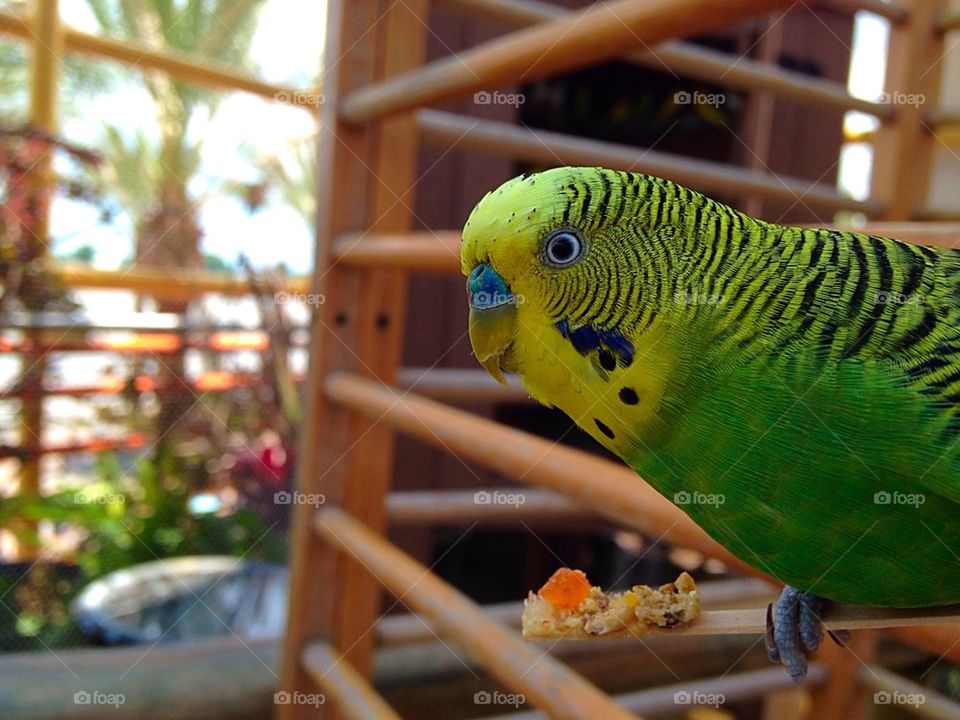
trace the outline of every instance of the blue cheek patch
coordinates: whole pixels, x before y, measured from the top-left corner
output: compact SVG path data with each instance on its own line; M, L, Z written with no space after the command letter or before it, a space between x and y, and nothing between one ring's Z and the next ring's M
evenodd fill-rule
M605 351L612 353L621 367L628 367L633 361L635 351L632 342L617 330L599 330L587 325L571 329L567 320L563 318L554 325L563 338L567 338L578 353L585 356L592 352L600 352Z

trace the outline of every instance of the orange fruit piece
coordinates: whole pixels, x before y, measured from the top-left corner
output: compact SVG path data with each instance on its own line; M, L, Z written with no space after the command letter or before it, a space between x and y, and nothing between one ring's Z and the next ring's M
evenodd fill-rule
M567 609L575 609L589 593L591 586L584 572L563 567L557 570L538 591L538 595L558 608Z

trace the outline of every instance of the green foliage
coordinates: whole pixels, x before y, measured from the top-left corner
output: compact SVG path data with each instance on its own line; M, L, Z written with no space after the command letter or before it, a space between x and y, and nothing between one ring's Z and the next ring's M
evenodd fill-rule
M263 176L264 183L277 191L282 202L298 212L308 224L314 223L316 206L315 137L310 137L293 145L290 152L283 156L274 156L258 157L248 150L243 151L258 166Z
M209 253L205 253L203 257L205 269L212 272L232 273L235 271L235 267L227 260L219 256Z
M142 76L142 82L156 104L160 141L150 139L141 131L131 134L128 128L106 126L104 152L108 160L107 184L131 214L137 227L141 228L148 213L155 209L165 192L170 197L187 197L186 186L199 167L201 141L187 133L192 119L201 108L212 113L222 97L221 93L173 80L163 74L149 73ZM250 70L248 53L263 0L86 0L104 35L149 46L215 61L230 67Z
M21 527L20 518L70 525L83 531L84 536L73 559L80 572L57 574L57 567L39 563L21 577L0 574L0 651L35 649L77 644L80 638L68 614L68 604L87 583L115 570L167 557L218 554L282 563L286 555L286 540L250 510L243 508L228 516L190 514L187 504L192 494L207 482L205 455L178 453L174 443L160 445L153 458L139 458L130 472L125 471L116 454L108 452L97 455L94 480L77 492L67 491L40 498L11 497L0 506L0 528L12 529L23 541L37 540Z
M84 244L65 257L65 259L82 263L90 264L94 261L96 254L95 249L89 244Z

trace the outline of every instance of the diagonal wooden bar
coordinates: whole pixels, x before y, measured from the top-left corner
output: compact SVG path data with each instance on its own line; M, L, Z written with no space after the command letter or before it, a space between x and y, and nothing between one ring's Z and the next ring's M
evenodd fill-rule
M875 703L883 705L909 706L917 717L933 718L937 720L960 720L960 704L929 686L919 684L896 674L874 663L859 666L857 673L858 680L869 689L877 692Z
M686 36L774 11L790 4L787 0L728 0L722 4L705 0L619 0L590 7L581 12L500 37L467 51L442 58L424 66L354 91L342 100L339 116L347 123L360 124L380 117L463 96L479 90L496 88L522 81L531 81L619 56L631 48Z
M318 90L310 89L303 90L265 82L217 64L205 58L187 56L154 49L131 43L81 32L68 27L63 29L63 46L66 51L114 60L135 69L161 71L172 77L212 88L240 90L285 103L310 109L316 107L322 96ZM8 34L29 41L34 39L32 30L25 20L11 13L0 12L0 33Z
M612 720L636 720L636 716L622 709L600 690L564 665L538 649L523 642L512 632L499 623L489 620L475 603L381 536L341 510L332 507L320 511L314 518L313 527L322 539L348 556L357 559L369 573L414 610L440 635L454 639L465 652L506 685L525 694L530 703L547 711L551 717L570 720L590 720L600 717Z
M746 91L766 90L794 100L844 111L854 110L885 118L893 118L895 107L852 96L841 83L814 78L799 72L787 70L771 64L680 41L668 41L650 49L635 50L623 56L625 60L657 70L668 69L678 74L734 89ZM438 0L437 5L471 18L486 18L516 27L524 27L564 17L572 14L556 5L538 0Z
M715 542L685 514L643 481L627 466L573 449L410 393L401 393L379 382L338 372L327 378L324 392L331 401L389 426L531 485L552 489L621 524L656 538L695 549L754 575L762 575Z
M631 710L642 714L675 716L694 696L722 698L724 704L755 698L786 688L815 686L824 682L827 677L827 669L818 663L813 663L809 667L807 676L802 684L794 683L781 668L768 668L717 677L702 678L613 696L619 704ZM532 711L485 717L475 720L549 720L542 712ZM691 718L698 717L691 709L687 717ZM782 720L779 716L765 716ZM729 717L726 713L716 717ZM710 714L702 717L715 717Z
M865 11L887 19L896 24L906 23L910 16L910 11L901 3L888 0L817 0L816 4L844 13L851 14L861 11Z
M882 212L883 207L873 199L861 201L840 194L836 189L814 182L788 178L720 163L689 158L654 150L578 137L550 131L534 130L503 122L478 119L436 110L420 110L417 115L424 142L444 147L456 144L456 151L469 151L510 157L525 161L553 165L596 165L661 176L707 192L749 194L757 197L793 201L826 210L855 210L872 216Z
M336 704L341 716L347 720L402 720L399 716L349 662L346 658L327 643L317 642L309 645L304 650L303 659L304 665L314 681ZM277 693L281 698L292 702L298 699L296 693ZM321 696L322 700L315 705L325 704L326 696ZM305 700L311 700L310 694L306 694Z

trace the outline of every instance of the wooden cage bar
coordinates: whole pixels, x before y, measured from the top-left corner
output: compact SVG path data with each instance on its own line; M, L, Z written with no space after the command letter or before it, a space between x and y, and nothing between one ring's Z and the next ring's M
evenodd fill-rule
M707 191L749 193L758 197L802 202L810 206L830 210L853 210L875 215L883 212L882 206L873 200L860 201L844 196L835 189L807 181L784 178L767 173L714 162L683 157L663 152L540 130L536 131L499 121L475 119L437 110L422 110L417 114L424 142L446 147L456 143L456 150L500 155L527 161L560 165L599 165L655 175L668 175L677 182L697 186Z
M332 253L339 263L352 267L388 267L410 271L455 274L460 274L459 246L461 234L453 229L388 235L352 234L336 239ZM932 223L872 222L860 227L837 227L844 229L897 238L907 242L935 247L957 247L960 243L960 223ZM840 203L850 200L838 195L824 194L822 202ZM784 199L798 199L785 191L768 196ZM425 110L420 117L423 126L425 117L448 114ZM497 132L491 131L486 140L492 148ZM811 205L819 204L808 195L802 198ZM728 189L741 187L733 182L722 186ZM571 162L583 162L589 165L584 158L571 158ZM801 181L785 181L795 183L799 193ZM459 118L451 121L457 127L461 122ZM760 196L764 195L753 190L746 190ZM537 133L537 137L543 138L543 133ZM436 141L439 145L439 137L432 137ZM770 185L775 192L778 186Z
M421 232L390 235L368 235L357 233L342 236L334 242L332 253L337 262L354 267L383 267L388 266L398 269L448 273L459 270L460 231Z
M523 80L530 81L616 57L629 48L692 34L788 6L787 0L728 0L721 4L704 0L651 0L641 3L630 0L617 0L501 37L452 57L444 58L386 81L357 90L342 100L340 114L347 123L358 124L380 117L463 96L485 88L496 88Z
M365 678L352 667L347 659L327 644L320 642L316 642L309 645L304 651L303 660L305 667L315 682L326 694L317 699L313 706L318 707L326 702L328 696L336 703L339 713L347 720L402 720L370 685ZM292 695L288 697L292 702L300 699ZM311 697L304 697L303 701L310 701Z
M819 79L747 57L738 57L687 42L672 41L662 43L651 49L632 50L621 59L658 70L667 69L678 74L738 90L747 91L766 90L788 99L839 110L854 110L886 118L892 117L896 110L891 106L851 96L843 85L835 82ZM550 3L539 0L437 0L436 5L471 18L484 18L514 27L524 27L574 14Z
M69 287L131 290L163 300L191 300L203 293L213 293L231 296L248 296L252 292L250 280L217 273L184 269L173 272L168 268L132 267L119 271L103 270L68 262L50 263L49 269L60 282ZM306 293L309 288L309 279L305 277L277 278L275 289L292 293Z
M727 675L721 678L707 678L684 682L613 696L620 705L636 713L649 716L674 715L682 708L683 703L678 703L678 697L700 694L700 696L723 696L724 704L753 699L779 690L815 686L827 682L828 671L821 663L810 663L807 676L801 684L793 683L782 671L778 673L776 668L763 669ZM548 716L538 710L485 717L479 720L548 720ZM773 720L782 720L777 716L773 716Z
M425 52L427 0L388 4L373 0L354 2L331 0L328 5L327 42L325 46L325 101L319 108L317 251L312 289L328 298L312 316L311 361L306 390L308 403L297 470L299 489L321 494L380 533L386 528L385 500L393 463L393 434L387 427L326 403L322 382L332 368L349 369L391 382L399 365L407 289L405 274L392 270L351 271L339 266L333 254L333 239L349 232L402 233L410 231L412 219L409 205L416 182L416 128L412 117L398 117L369 128L351 129L344 124L338 114L340 95L420 66ZM301 660L306 644L319 640L329 643L363 676L370 677L381 586L355 560L322 543L312 530L312 508L302 504L295 509L292 528L291 585L287 631L282 660L281 688L289 691L310 686L311 679ZM308 708L290 705L278 709L282 720L313 717ZM349 188L349 202L343 202L336 192Z
M874 702L879 705L890 705L909 708L908 712L915 717L929 718L933 720L960 720L960 705L934 689L908 680L874 663L857 667L857 679L867 688L876 692Z
M212 88L237 90L247 92L280 102L311 108L316 105L317 91L297 89L265 82L244 74L238 73L204 58L193 57L158 50L131 43L81 32L65 26L62 31L63 37L62 46L64 50L101 58L106 58L140 70L156 70L183 81ZM29 22L9 12L0 12L0 33L12 35L28 41L34 41L34 35Z
M904 3L893 0L817 0L817 4L841 12L853 14L859 11L866 11L890 20L895 26L907 22L910 16L910 9Z
M879 219L890 220L913 220L923 208L928 191L933 148L935 140L926 122L926 105L937 107L941 72L940 67L945 52L944 37L938 30L938 20L944 4L942 0L914 1L910 3L911 13L908 21L891 29L888 70L885 88L891 93L908 93L924 97L924 103L902 103L894 120L882 122L874 144L875 154L872 172L871 194L883 202L884 207Z

